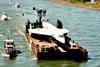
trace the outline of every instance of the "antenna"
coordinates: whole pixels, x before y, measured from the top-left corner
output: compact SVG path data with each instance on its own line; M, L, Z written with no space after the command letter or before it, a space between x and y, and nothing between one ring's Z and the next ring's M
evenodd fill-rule
M36 10L38 16L38 20L41 28L43 28L42 23L42 17L45 16L46 16L46 10L40 9L36 9L38 8L33 7L33 10Z

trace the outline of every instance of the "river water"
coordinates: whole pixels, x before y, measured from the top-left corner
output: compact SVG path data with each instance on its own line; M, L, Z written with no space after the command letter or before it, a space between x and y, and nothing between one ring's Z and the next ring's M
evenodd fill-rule
M87 9L83 8L79 8L71 6L54 3L53 3L48 0L12 0L12 2L9 0L0 0L0 14L2 14L4 12L8 13L8 14L12 19L8 21L1 21L0 19L0 67L100 67L100 32L100 11L96 10ZM34 59L31 53L27 47L26 44L26 42L23 36L24 30L24 25L28 18L32 22L34 22L35 19L37 19L36 14L36 12L32 10L32 7L36 7L40 9L42 8L47 10L47 15L45 18L49 19L49 20L52 24L56 24L56 20L59 19L63 22L64 27L70 30L69 36L73 39L77 41L80 45L81 46L87 49L89 53L89 60L86 62L77 62L70 60L71 61L67 60L47 61L38 61L34 60ZM23 53L20 55L14 60L10 60L7 58L5 58L1 55L3 51L3 40L7 38L8 37L9 37L15 40L15 42L17 49L21 50ZM14 7L17 2L18 2L21 4L21 8L18 8ZM20 15L23 13L26 15L24 16Z

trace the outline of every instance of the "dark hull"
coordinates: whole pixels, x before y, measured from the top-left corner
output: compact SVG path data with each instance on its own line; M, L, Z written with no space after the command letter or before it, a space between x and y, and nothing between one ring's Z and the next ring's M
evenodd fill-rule
M83 50L77 49L68 49L67 52L61 52L58 50L53 50L53 48L50 48L48 52L38 52L35 50L38 48L34 47L32 48L36 48L31 50L33 51L34 55L35 54L39 61L40 60L73 60L80 61L84 61L88 60L88 53L86 52L81 51Z
M17 51L15 50L13 51L7 54L9 54L9 59L13 59L17 57Z
M40 47L39 46L35 46L34 44L31 44L31 48L34 55L38 58L38 60L76 60L76 61L85 61L88 60L88 53L87 50L81 47L79 49L70 49L64 46L65 45L59 42L56 42L58 46L65 50L66 52L61 52L60 50L54 48L54 47L46 48L45 51L41 51L41 52L39 50ZM47 40L50 37L48 36L45 38L46 40L49 41ZM29 40L28 37L29 35L26 35L27 39ZM36 37L40 35L35 34ZM41 35L40 37L44 37L45 35L44 35L43 36ZM34 38L31 36L32 38ZM32 34L33 35L33 34ZM36 35L37 35L37 36ZM41 39L41 38L40 38ZM46 38L47 38L47 39ZM33 41L34 42L34 41Z

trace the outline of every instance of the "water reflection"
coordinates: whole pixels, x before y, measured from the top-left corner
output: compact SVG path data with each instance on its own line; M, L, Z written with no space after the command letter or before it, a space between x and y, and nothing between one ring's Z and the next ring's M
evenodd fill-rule
M37 63L41 66L39 67L80 67L82 65L80 64L85 64L87 62L78 62L70 60L63 60L51 61L46 61L42 60L44 61L40 61Z

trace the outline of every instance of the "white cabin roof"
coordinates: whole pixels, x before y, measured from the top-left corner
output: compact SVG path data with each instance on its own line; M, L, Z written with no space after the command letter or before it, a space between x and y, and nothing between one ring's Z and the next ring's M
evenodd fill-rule
M4 42L14 42L14 40L12 39L8 39L4 40Z

